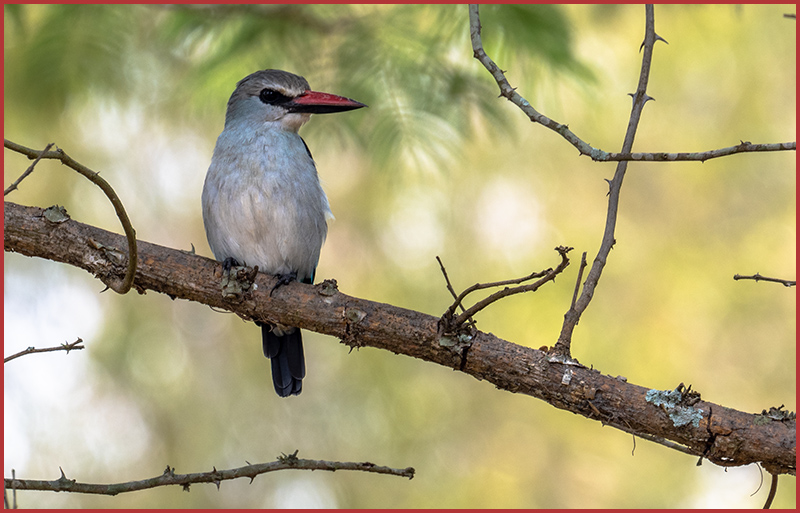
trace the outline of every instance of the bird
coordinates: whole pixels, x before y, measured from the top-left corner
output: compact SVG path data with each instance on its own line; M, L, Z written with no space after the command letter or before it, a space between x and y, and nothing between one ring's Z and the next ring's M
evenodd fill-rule
M345 97L311 90L306 78L283 70L265 69L250 74L238 82L228 102L223 131L218 137L204 183L202 195L202 213L208 243L215 257L229 271L232 266L246 265L276 276L279 280L272 290L296 280L305 283L313 283L321 249L327 234L327 221L333 217L326 194L321 186L314 160L307 145L297 131L313 114L336 113L367 107L362 103ZM256 321L262 331L262 350L271 363L273 384L278 397L300 395L306 371L300 328Z

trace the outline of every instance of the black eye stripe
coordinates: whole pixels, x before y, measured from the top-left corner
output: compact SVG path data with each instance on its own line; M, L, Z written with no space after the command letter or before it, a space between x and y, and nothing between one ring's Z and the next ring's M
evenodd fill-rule
M268 88L264 88L259 94L259 98L262 102L266 104L275 105L285 103L291 100L292 98L281 93L281 92Z

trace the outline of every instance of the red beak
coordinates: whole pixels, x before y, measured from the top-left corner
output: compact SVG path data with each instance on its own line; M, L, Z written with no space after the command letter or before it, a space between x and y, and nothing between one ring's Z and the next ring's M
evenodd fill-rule
M291 112L319 114L341 112L367 107L367 105L351 99L331 94L310 90L282 105Z

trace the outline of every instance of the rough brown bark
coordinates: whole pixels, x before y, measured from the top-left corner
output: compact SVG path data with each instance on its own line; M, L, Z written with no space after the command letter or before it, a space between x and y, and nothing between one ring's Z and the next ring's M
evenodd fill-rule
M666 391L650 390L539 350L520 346L479 331L471 340L443 338L437 335L438 317L349 296L338 291L333 280L314 285L291 283L268 295L276 279L260 273L253 279L257 287L236 300L223 298L220 288L223 270L218 262L182 251L139 241L139 261L134 286L141 293L150 290L232 311L244 318L278 322L333 336L352 346L371 346L437 363L493 383L498 388L539 398L555 406L723 466L736 466L759 462L771 474L796 474L796 421L793 415L778 421L775 416L750 414L701 400L699 394L683 392L675 404L662 405ZM86 270L107 284L123 280L127 258L125 237L71 220L55 223L44 218L42 209L4 202L4 250L66 263Z

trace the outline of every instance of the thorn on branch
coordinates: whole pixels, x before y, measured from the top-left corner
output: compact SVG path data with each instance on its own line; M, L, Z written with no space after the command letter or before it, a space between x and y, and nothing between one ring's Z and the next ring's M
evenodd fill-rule
M83 349L84 347L80 345L83 341L80 337L78 337L75 342L69 343L64 342L66 343L61 344L61 346L66 352L68 354L70 350L75 349Z
M277 457L277 460L283 463L292 464L296 464L298 460L297 455L300 449L296 449L293 453L288 455L284 453Z
M783 279L766 277L756 273L755 275L749 276L745 276L738 274L734 275L733 279L738 281L739 280L748 280L773 282L782 284L786 287L792 287L796 286L796 280L787 280Z
M76 480L67 478L61 466L59 466L59 468L61 475L57 482L61 487L67 489L67 486L68 487L76 482Z

